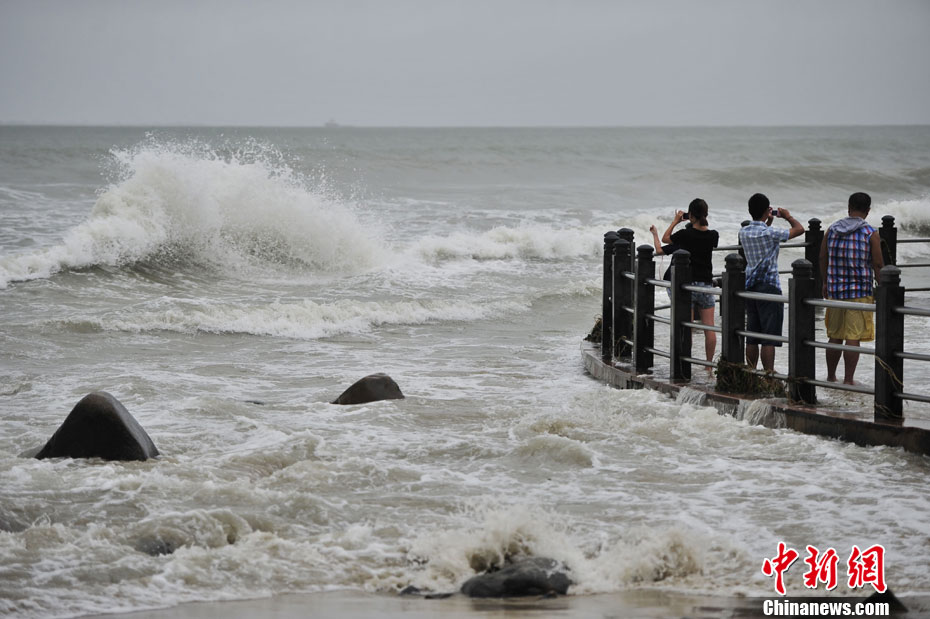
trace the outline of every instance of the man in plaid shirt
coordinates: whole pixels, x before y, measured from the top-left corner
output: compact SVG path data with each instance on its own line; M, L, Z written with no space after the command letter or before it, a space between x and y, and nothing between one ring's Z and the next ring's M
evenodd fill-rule
M823 297L833 299L869 304L873 303L873 281L883 266L880 237L876 229L864 221L870 211L871 199L868 194L859 192L851 195L848 201L848 216L832 224L825 234L820 252L820 265L823 282ZM830 343L841 344L845 340L847 346L859 347L861 341L874 341L874 325L872 313L868 311L827 308L825 322ZM854 385L853 377L859 358L859 352L826 350L828 381L837 382L836 372L841 354L844 361L844 383Z
M747 205L753 221L739 231L739 238L746 260L746 290L770 294L782 294L778 272L778 259L780 243L804 233L803 225L792 217L788 209L780 208L776 212L771 208L769 199L760 192L750 197ZM769 302L746 299L747 331L770 335L782 335L784 305L779 302ZM755 369L761 355L763 370L774 372L775 347L782 343L750 336L746 337L746 362ZM775 229L771 225L775 217L783 218L791 225L791 229Z

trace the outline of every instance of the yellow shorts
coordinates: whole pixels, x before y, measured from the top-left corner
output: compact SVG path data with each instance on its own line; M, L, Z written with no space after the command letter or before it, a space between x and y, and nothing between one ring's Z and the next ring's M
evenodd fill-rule
M874 324L873 313L869 311L851 310L827 308L825 319L826 328L828 337L832 339L849 340L855 340L867 342L874 340ZM844 301L867 304L875 303L872 296L851 299L845 299Z

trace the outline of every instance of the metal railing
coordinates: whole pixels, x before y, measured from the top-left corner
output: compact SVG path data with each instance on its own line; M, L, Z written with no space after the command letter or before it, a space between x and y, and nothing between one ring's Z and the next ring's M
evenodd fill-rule
M602 333L602 360L606 363L627 358L637 373L651 372L656 356L668 359L670 380L690 381L692 365L714 367L716 363L692 357L691 348L693 330L721 333L720 361L741 366L743 371L785 380L791 400L815 405L817 387L873 395L875 420L903 420L903 401L930 403L930 396L904 391L903 361L929 362L930 355L904 351L904 320L906 316L930 317L930 310L904 305L905 289L901 284L901 268L930 266L926 264L895 265L898 243L926 242L930 239L898 239L893 216L884 216L880 230L885 264L874 292L875 303L869 304L823 299L819 259L824 234L819 220L811 218L803 243L782 243L783 248L804 248L806 258L793 261L787 296L745 291L745 260L738 252L727 255L719 287L692 286L690 254L682 249L672 255L671 281L657 279L652 245L640 245L633 254L633 230L625 229L605 234ZM816 308L856 309L876 314L876 343L874 349L815 340ZM851 352L874 356L875 384L873 388L816 380L816 350ZM746 330L746 300L787 303L789 319L788 335L770 335ZM745 338L788 344L788 371L786 375L744 367ZM720 327L692 321L691 292L700 292L720 297ZM668 350L658 349L655 343L655 323L668 325ZM655 288L666 288L670 291L671 305L655 307ZM739 249L739 245L716 248L721 251ZM656 313L668 309L668 317Z

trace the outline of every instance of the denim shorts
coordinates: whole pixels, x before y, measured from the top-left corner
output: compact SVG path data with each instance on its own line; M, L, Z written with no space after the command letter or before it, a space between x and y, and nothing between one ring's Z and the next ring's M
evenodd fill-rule
M692 306L696 309L706 309L714 307L716 304L716 299L715 295L708 293L696 292L692 292ZM713 285L705 282L692 282L692 285L702 287L713 288Z
M762 301L747 299L745 303L747 331L755 332L770 335L782 335L784 304L779 302ZM778 288L770 284L759 283L747 288L747 291L771 294L782 294ZM783 343L746 336L746 344L781 347Z
M696 292L691 292L692 309L707 309L715 306L716 302L716 298L713 294ZM713 286L705 282L692 282L691 285L712 288ZM665 289L670 302L672 297L670 288Z

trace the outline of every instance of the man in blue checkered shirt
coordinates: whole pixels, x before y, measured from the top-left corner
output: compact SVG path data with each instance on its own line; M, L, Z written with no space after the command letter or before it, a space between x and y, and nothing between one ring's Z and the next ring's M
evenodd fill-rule
M781 294L778 269L779 244L804 233L803 225L793 217L787 209L781 208L775 211L771 208L769 198L758 192L748 199L748 210L754 221L740 230L739 237L746 260L746 290L770 294ZM758 301L746 299L747 331L778 336L782 334L784 306L781 302ZM760 357L760 344L763 370L774 372L775 347L782 343L749 336L746 340L746 362L755 369ZM791 229L775 229L771 225L775 217L783 218L791 225Z

